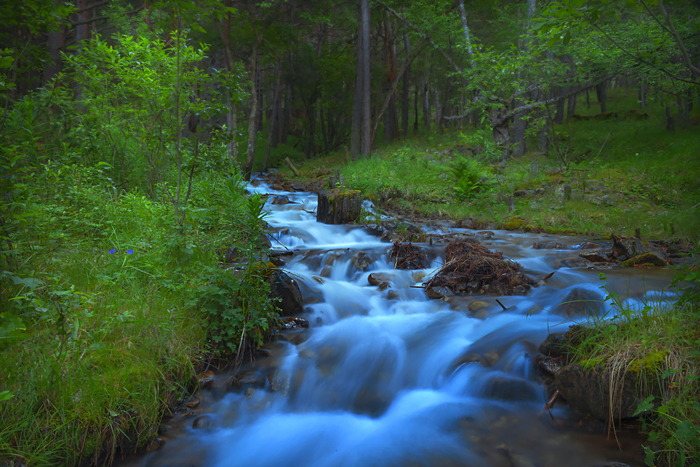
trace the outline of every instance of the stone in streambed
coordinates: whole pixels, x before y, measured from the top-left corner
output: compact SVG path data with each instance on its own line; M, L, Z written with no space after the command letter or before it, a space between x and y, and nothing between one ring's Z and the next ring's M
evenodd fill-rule
M198 374L197 376L198 384L201 390L209 387L213 384L214 380L214 372L210 370L205 372Z
M621 264L622 267L633 267L637 265L649 265L659 267L663 267L667 265L665 261L654 254L650 252L647 252L624 261Z
M557 315L568 318L572 318L582 316L597 316L602 309L603 301L603 297L599 294L584 288L575 288L569 292L562 302L554 308L552 312Z
M369 285L374 286L378 286L385 282L389 282L393 280L394 276L389 274L377 273L373 273L368 276L368 281Z
M302 313L304 309L301 292L298 285L294 279L282 271L277 270L272 273L270 284L270 293L269 295L271 299L280 299L276 304L280 309L280 315L285 317Z

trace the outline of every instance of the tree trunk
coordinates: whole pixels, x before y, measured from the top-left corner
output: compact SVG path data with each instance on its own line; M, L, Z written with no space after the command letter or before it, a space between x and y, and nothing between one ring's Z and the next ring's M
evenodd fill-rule
M565 105L566 103L564 99L562 99L556 102L554 122L557 124L563 124L564 120L565 112ZM552 89L553 93L553 97L558 97L564 95L564 88L560 86L553 86Z
M459 0L460 17L461 19L464 37L468 55L470 60L471 67L475 69L475 65L470 37L470 32L467 21L466 13L463 0Z
M607 90L607 81L604 81L596 86L596 91L597 99L600 105L600 112L605 114L606 110Z
M256 57L255 84L255 88L257 93L258 101L257 99L258 111L257 116L256 131L261 131L263 128L263 116L264 112L262 110L264 107L264 95L262 83L262 71L260 68L260 56L259 45L258 48L258 56Z
M567 120L571 118L572 116L576 111L576 105L577 93L573 93L568 99L567 112ZM577 86L576 87L575 85L570 87L570 92L572 92L576 90Z
M370 13L369 0L360 0L360 13L362 36L362 113L360 154L369 158L371 150L371 97L370 50Z
M419 90L417 85L415 85L414 88L414 126L413 131L414 129L414 135L418 135L419 123L418 124L419 117L419 107L418 103L419 99Z
M639 82L639 88L638 99L640 103L640 108L645 108L646 106L646 102L647 94L646 85L644 81Z
M257 130L256 125L258 121L258 91L256 85L256 71L258 67L257 61L259 44L257 38L253 43L253 50L251 56L251 106L249 116L249 121L248 142L246 160L244 171L244 180L249 181L251 177L253 164L255 153L255 141Z
M410 64L404 73L403 78L402 101L402 115L401 124L402 134L404 139L408 137L409 117L409 86ZM403 38L407 60L410 55L410 46L407 33L404 33Z
M78 9L85 9L85 10L77 14L77 22L85 22L76 26L75 51L75 55L78 56L84 46L84 42L88 39L88 25L87 21L89 18L89 11L87 10L88 0L76 0L76 5ZM82 110L82 105L81 101L82 97L82 89L80 84L76 81L75 88L75 98L78 103L78 108Z
M429 92L429 88L427 80L424 85L424 104L423 102L424 125L426 129L426 134L428 134L430 130L431 120L431 112Z
M44 69L42 86L46 86L48 82L62 71L62 63L61 50L64 44L64 31L62 26L56 26L56 30L48 32L47 48L48 54L50 59Z
M667 130L670 131L675 131L675 121L669 106L668 102L666 102L666 122Z
M362 156L369 156L371 140L370 129L371 110L370 93L370 52L369 48L370 34L370 19L369 0L359 0L359 20L356 61L356 74L353 104L353 116L351 134L351 150L353 161Z
M263 166L263 170L267 172L270 152L274 137L277 132L278 118L278 103L280 90L281 72L280 62L278 60L275 65L275 73L277 77L273 93L273 104L272 115L270 121L270 126L268 134L268 139L265 157Z
M436 112L436 131L441 131L442 110L440 100L439 91L436 85L433 90L435 102Z
M279 140L281 144L287 144L289 126L291 117L292 95L292 85L287 85L285 96L284 110L282 114L282 120L280 128Z

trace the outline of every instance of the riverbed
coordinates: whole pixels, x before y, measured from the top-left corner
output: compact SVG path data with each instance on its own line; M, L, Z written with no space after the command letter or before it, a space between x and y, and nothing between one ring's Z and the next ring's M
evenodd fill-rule
M673 271L594 266L573 261L586 243L597 242L603 250L611 244L598 238L520 233L500 230L480 231L453 227L452 222L417 223L428 241L414 244L426 250L430 267L418 270L398 270L386 254L392 245L361 225L326 225L315 222L316 197L313 193L274 191L261 179L253 191L268 195L269 223L274 233L273 251L290 250L284 270L301 286L308 328L282 332L278 340L265 346L257 362L245 364L237 374L236 385L227 371L216 376L211 387L198 393L193 403L163 425L163 447L125 464L136 466L568 466L593 467L619 462L643 466L639 437L622 429L616 434L604 433L604 426L571 413L564 402L557 402L551 410L542 411L551 393L535 363L540 344L550 332L565 332L569 326L588 318L561 313L561 303L575 291L600 298L593 313L614 315L601 286L618 293L629 307L662 300ZM421 285L443 265L445 243L457 237L468 238L523 265L525 273L536 282L553 272L553 276L519 296L471 295L429 299ZM291 203L274 206L271 201L278 195L286 195ZM381 287L369 285L370 273L389 285ZM557 248L532 248L537 243Z

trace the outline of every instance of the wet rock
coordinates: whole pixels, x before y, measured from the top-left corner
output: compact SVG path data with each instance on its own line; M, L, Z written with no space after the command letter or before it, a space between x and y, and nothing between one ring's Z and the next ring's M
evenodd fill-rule
M378 289L379 291L383 291L391 286L392 285L388 282L383 282L378 285Z
M537 399L539 395L538 390L531 384L523 379L500 376L495 376L488 381L484 389L484 396L491 399L500 400L510 402L517 402L532 401Z
M351 259L351 264L359 270L364 270L371 264L376 260L370 256L366 251L360 251L354 255Z
M291 190L294 191L300 192L301 191L305 191L305 187L302 184L298 183L292 183L291 186Z
M441 286L437 287L431 287L426 290L426 294L428 298L435 299L441 299L455 295L449 288Z
M203 415L199 417L198 417L193 421L192 426L193 429L204 429L209 428L213 426L213 422L210 416L208 415Z
M309 321L303 318L296 316L293 317L288 317L281 322L280 328L283 330L296 330L309 327Z
M250 387L245 390L244 395L247 398L245 399L249 399L254 396L255 392L256 392L254 388Z
M298 285L295 280L282 271L276 270L272 275L269 295L271 299L281 299L275 303L280 309L280 315L285 317L302 313L304 309L301 292Z
M562 368L562 359L558 358L548 357L541 355L536 356L536 362L538 366L542 372L548 375L553 376Z
M373 273L368 276L368 281L369 285L374 286L378 286L383 283L392 281L394 279L394 275L379 273Z
M195 408L200 405L201 401L196 394L190 397L190 398L184 405L189 408Z
M600 251L592 251L590 252L584 252L579 254L580 257L588 261L596 263L603 262L608 262L609 260L604 252Z
M469 311L474 312L476 312L482 309L487 307L488 305L486 302L482 301L475 301L471 303L470 303L468 307Z
M280 332L279 336L280 340L289 342L294 345L299 345L307 341L310 336L309 332L305 330L299 330L295 331L288 331Z
M569 292L562 302L553 309L551 313L568 318L572 318L582 316L597 316L602 308L603 302L603 298L600 294L584 288L575 288Z
M580 364L572 364L564 367L557 372L555 377L557 387L572 410L583 416L591 416L600 420L607 420L610 416L614 419L624 419L633 418L635 411L644 399L638 389L638 375L633 372L627 372L619 381L610 381L611 376L600 367L592 369L584 369ZM611 398L611 387L615 390Z
M214 372L210 370L205 372L198 374L197 376L198 384L201 390L209 387L213 384L214 380Z
M271 372L268 376L268 380L272 391L279 393L284 396L288 394L290 386L290 379L289 375L285 371L277 369Z
M324 284L324 282L325 282L323 278L317 276L313 276L312 279L318 283L320 284Z
M586 242L579 245L578 244L577 248L582 249L594 249L601 248L601 245L597 244L599 243L590 242Z
M484 367L490 367L491 365L486 359L479 354L474 352L468 352L455 360L448 368L448 374L450 374L463 365L466 365L474 362L479 363Z
M321 277L325 278L329 278L331 277L332 267L330 266L326 266L321 270L320 275Z
M425 279L426 275L424 272L420 271L419 271L412 274L412 280L417 283L417 282L421 282Z
M280 196L276 196L272 202L273 205L285 205L289 203L290 201L289 197L285 195L278 195Z
M249 386L251 387L262 388L265 386L266 379L266 375L262 371L258 369L253 369L249 370L245 370L239 371L231 381L232 385L238 388Z
M663 260L653 253L648 252L633 257L621 263L621 267L633 267L637 265L648 265L660 267L663 267L667 265L666 261Z
M562 268L584 268L588 265L587 261L580 257L576 256L577 257L570 257L561 259L556 267Z
M390 300L396 300L400 298L400 295L396 292L392 290L390 290L387 295L387 299Z
M564 245L559 242L555 242L551 241L549 242L537 242L533 244L532 248L535 249L565 249Z

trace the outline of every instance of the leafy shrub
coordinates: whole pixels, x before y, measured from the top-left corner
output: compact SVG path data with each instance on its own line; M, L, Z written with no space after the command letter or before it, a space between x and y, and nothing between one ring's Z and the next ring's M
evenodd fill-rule
M460 158L450 169L456 178L456 183L453 187L457 194L457 198L462 202L471 198L477 193L483 190L484 186L483 180L485 173L480 168L478 163L472 159Z

